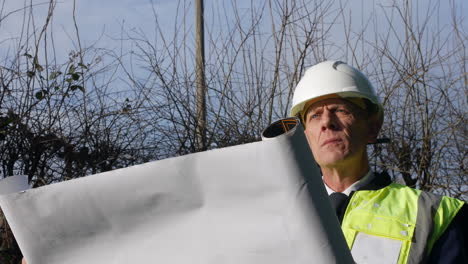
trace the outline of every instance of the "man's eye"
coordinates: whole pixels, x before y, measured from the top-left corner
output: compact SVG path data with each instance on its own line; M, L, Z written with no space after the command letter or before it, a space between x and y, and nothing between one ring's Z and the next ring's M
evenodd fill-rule
M338 109L337 108L336 113L340 113L347 114L349 113L349 111L345 109Z
M316 114L311 114L310 117L310 119L316 119L320 117L320 114L314 113Z

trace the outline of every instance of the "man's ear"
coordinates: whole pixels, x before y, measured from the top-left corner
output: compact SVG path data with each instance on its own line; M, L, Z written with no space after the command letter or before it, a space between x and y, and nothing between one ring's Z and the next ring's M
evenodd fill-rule
M368 120L368 129L369 127L368 134L367 143L375 143L376 140L382 126L382 122L378 116L377 114L374 114L370 116Z

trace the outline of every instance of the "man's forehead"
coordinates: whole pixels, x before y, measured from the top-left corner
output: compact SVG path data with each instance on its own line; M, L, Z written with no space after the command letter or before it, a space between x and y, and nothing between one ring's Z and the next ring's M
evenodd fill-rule
M356 106L350 101L346 99L339 97L333 97L331 98L325 98L321 100L308 103L306 105L305 110L306 108L306 113L310 111L318 108L322 108L324 106L335 106L333 105L340 106L345 106L354 109Z

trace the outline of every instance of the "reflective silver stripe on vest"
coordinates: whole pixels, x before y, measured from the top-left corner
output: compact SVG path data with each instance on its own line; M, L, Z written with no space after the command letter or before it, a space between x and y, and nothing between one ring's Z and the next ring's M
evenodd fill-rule
M411 264L424 263L427 261L428 254L427 249L427 245L433 230L433 220L440 203L443 197L426 192L422 192L418 198L418 206L416 226L413 237L412 245L411 245L407 263Z

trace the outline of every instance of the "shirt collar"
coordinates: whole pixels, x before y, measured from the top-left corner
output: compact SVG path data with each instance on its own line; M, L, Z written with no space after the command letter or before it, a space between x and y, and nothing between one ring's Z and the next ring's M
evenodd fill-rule
M342 192L343 193L349 196L350 193L358 190L369 183L373 178L374 176L374 172L373 174L372 170L369 170L366 175L359 180L355 182ZM327 191L328 195L329 195L336 192L328 186L327 186L324 181L324 185Z

